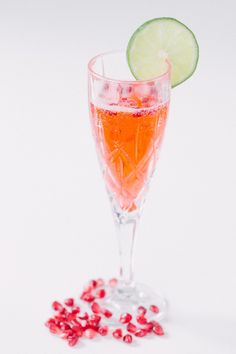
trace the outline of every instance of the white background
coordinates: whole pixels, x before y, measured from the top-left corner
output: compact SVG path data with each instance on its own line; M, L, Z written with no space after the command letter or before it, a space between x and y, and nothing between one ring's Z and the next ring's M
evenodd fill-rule
M235 64L235 1L188 0L142 1L79 1L74 0L8 1L0 0L0 352L6 354L60 354L76 352L87 353L135 353L188 354L234 354L236 350L236 306L235 255L236 251L235 232L236 169ZM131 34L141 24L149 19L161 16L175 17L187 24L196 33L200 46L200 58L197 71L191 79L173 90L169 120L157 173L154 177L141 222L136 250L136 278L165 293L170 303L170 314L165 326L168 336L151 340L140 340L137 346L132 347L109 340L91 342L85 341L74 349L67 347L64 342L49 335L43 323L51 314L50 304L52 300L78 295L84 283L94 276L108 278L117 274L118 260L117 247L109 204L97 161L88 118L86 65L90 57L100 52L125 48Z

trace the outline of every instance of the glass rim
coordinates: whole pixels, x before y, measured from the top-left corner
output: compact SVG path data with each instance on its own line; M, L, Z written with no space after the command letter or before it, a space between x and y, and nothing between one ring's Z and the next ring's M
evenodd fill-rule
M125 51L119 50L116 51L110 51L101 53L91 58L88 63L88 69L89 73L98 78L107 81L115 82L120 83L135 84L142 83L140 84L150 83L154 81L158 81L162 79L166 76L169 76L171 72L171 68L172 68L170 61L166 58L165 61L167 65L167 70L162 74L156 77L150 79L142 80L124 80L114 79L97 73L93 68L93 66L98 59L103 57L107 55L114 54L125 53Z

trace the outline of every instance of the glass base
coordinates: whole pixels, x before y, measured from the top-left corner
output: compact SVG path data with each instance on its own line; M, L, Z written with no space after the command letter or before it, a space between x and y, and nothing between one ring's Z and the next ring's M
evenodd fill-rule
M161 295L157 293L147 286L139 283L135 283L130 286L126 286L120 283L114 288L108 287L106 290L107 296L101 303L102 306L108 308L115 316L110 320L113 322L119 319L120 315L124 313L129 313L135 318L137 315L137 310L139 306L143 306L147 309L149 309L150 305L156 305L159 309L159 313L153 313L150 311L148 311L148 320L159 320L166 317L167 311L167 302Z

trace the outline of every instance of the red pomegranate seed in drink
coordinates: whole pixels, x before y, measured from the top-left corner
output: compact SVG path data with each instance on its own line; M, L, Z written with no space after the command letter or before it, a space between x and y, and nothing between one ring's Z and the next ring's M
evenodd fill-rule
M109 280L109 286L112 287L116 287L118 282L119 281L115 278L113 278Z
M51 333L56 334L61 334L62 331L61 330L57 325L52 323L51 325L50 323L49 329Z
M56 311L62 311L63 309L63 308L62 304L57 301L54 301L52 304L53 309Z
M120 316L120 320L119 321L123 324L129 323L132 319L132 317L129 313L125 313Z
M124 342L129 344L132 343L132 336L130 334L126 334L123 338L123 340Z
M104 298L106 294L105 290L103 289L99 289L96 293L96 297L99 298Z
M121 339L122 337L122 329L119 328L115 330L112 332L113 337L116 339Z
M72 336L72 337L68 339L68 342L69 346L75 346L77 343L79 339L76 335L74 336Z
M102 336L106 336L108 333L108 326L101 326L100 328L99 326L98 333Z
M159 309L158 306L155 305L151 305L149 309L150 309L151 312L155 313L159 313Z
M152 331L153 327L153 326L152 322L147 322L147 323L143 325L143 329L150 333Z
M74 299L73 298L69 298L64 301L64 302L66 306L73 307L74 305Z
M153 331L155 334L160 336L164 335L164 331L161 325L157 323L153 326Z
M98 325L101 319L101 316L94 314L93 313L90 317L90 321L93 321L97 323Z
M143 337L147 335L147 331L143 329L139 329L135 332L135 336L139 337Z
M112 316L112 312L107 309L103 309L102 312L102 313L106 318L110 318Z
M88 330L87 328L84 332L85 337L89 339L93 339L96 335L96 331L90 328Z
M87 302L91 302L94 301L94 297L91 293L87 292L83 292L80 298L82 298L80 299Z
M137 330L137 326L130 322L131 323L128 323L127 327L127 331L131 333L135 333Z
M94 314L95 313L96 314L101 312L101 310L100 306L97 302L93 302L91 306L91 308Z
M143 315L138 315L136 318L137 322L140 324L146 324L147 322L146 316L145 318Z
M141 306L139 306L137 310L138 314L138 315L142 316L146 316L145 315L147 311L147 309L145 307Z
M98 279L97 280L97 287L105 286L104 285L104 280L100 278Z

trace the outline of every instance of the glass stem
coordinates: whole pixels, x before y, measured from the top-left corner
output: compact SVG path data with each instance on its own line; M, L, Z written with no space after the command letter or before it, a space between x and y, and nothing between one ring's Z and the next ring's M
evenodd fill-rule
M135 236L138 222L138 218L131 218L133 219L125 218L117 218L115 221L118 240L119 249L120 263L120 268L119 272L121 284L121 286L127 288L132 287L134 278L134 261L133 256Z

